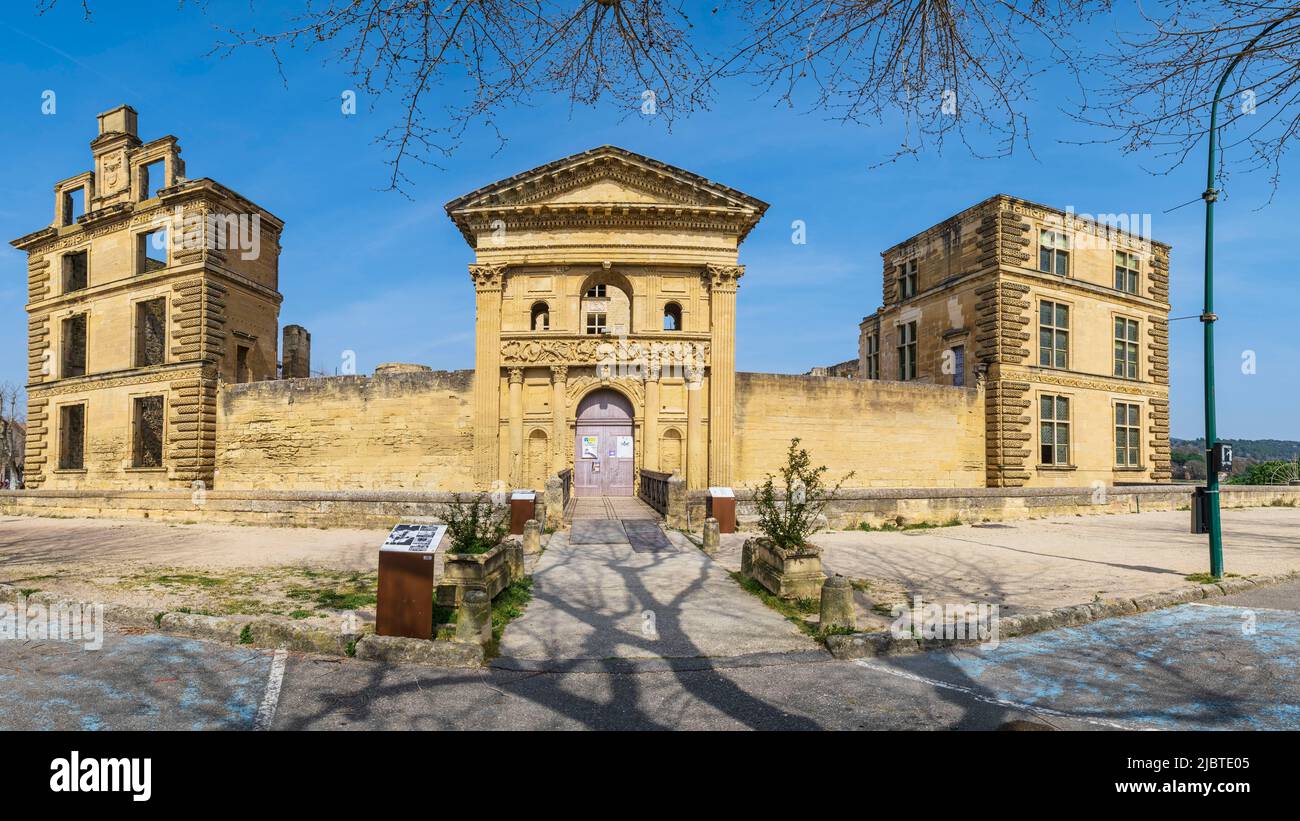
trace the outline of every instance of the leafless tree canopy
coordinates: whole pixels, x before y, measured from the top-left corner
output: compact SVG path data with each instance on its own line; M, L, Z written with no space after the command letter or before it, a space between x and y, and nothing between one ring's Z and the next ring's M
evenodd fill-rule
M1119 38L1115 52L1097 59L1097 76L1106 80L1097 84L1094 104L1085 108L1080 119L1115 129L1125 151L1153 151L1165 161L1165 171L1180 164L1208 132L1211 105L1220 79L1237 55L1246 54L1224 88L1218 123L1226 136L1224 147L1249 146L1249 152L1226 152L1241 158L1247 167L1268 169L1275 183L1281 159L1296 136L1300 82L1300 7L1292 3L1264 3L1247 0L1178 0L1161 15L1147 17L1147 30Z
M1066 46L1072 26L1110 7L1109 0L766 0L745 0L742 13L753 35L728 61L728 67L741 67L785 101L853 122L902 121L906 131L899 155L914 153L930 142L940 147L946 136L955 135L975 155L1010 154L1028 137L1029 126L1024 110L1033 77L1050 63L1075 71L1075 52ZM1042 59L1034 59L1031 49L1040 49Z
M305 10L293 27L269 32L254 30L232 32L216 52L223 54L248 46L267 49L278 57L288 47L325 48L348 69L365 95L398 99L401 115L379 138L391 151L391 187L399 189L409 180L402 168L406 161L431 162L455 149L471 125L495 129L499 111L559 95L575 104L593 105L608 97L641 107L646 90L652 92L655 112L669 119L704 105L709 88L697 84L705 65L694 49L688 16L678 5L660 0L582 0L576 3L545 0L443 0L435 3L410 0L353 0Z
M1029 133L1027 112L1037 74L1051 68L1074 76L1080 91L1079 121L1103 128L1128 151L1153 149L1176 166L1205 133L1215 82L1228 63L1271 23L1279 23L1249 54L1233 80L1221 127L1252 117L1233 138L1250 146L1250 159L1275 171L1296 129L1300 7L1256 0L1163 0L1137 30L1089 53L1075 35L1083 24L1112 10L1112 0L720 0L691 11L684 0L308 0L288 26L228 31L213 52L224 56L246 48L269 50L278 59L291 48L315 50L347 67L363 96L396 113L377 139L389 150L391 189L407 188L409 163L438 163L480 126L504 141L496 122L503 111L558 98L585 107L604 103L629 115L652 112L668 121L710 105L723 82L746 78L778 103L855 123L902 125L897 156L912 154L956 136L976 156L1009 154L1025 144ZM713 47L707 49L691 15L709 19ZM37 0L43 10L59 0Z

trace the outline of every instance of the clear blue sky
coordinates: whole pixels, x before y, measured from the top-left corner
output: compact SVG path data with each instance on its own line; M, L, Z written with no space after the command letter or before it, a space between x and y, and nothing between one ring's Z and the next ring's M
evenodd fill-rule
M1170 175L1151 176L1152 157L1122 157L1114 146L1066 144L1090 137L1058 110L1070 88L1044 77L1031 116L1035 153L995 160L975 160L954 144L943 152L876 168L899 141L895 127L848 126L773 105L744 84L725 87L714 109L673 125L608 108L571 111L566 103L545 100L506 116L500 124L511 142L502 150L484 133L437 169L415 169L414 201L380 190L387 182L386 153L371 142L389 121L362 96L356 117L340 115L339 94L354 84L321 54L287 54L287 89L268 56L250 50L224 60L204 56L219 36L214 24L237 25L248 16L246 3L214 4L238 9L234 18L188 6L97 0L90 24L71 0L42 18L29 11L36 3L12 0L0 12L0 229L6 242L50 223L53 183L89 168L96 113L125 102L138 109L142 139L177 134L190 177L212 176L287 220L281 260L282 324L300 323L313 333L313 367L332 372L345 348L355 351L361 373L384 361L420 362L441 369L472 368L473 295L466 269L472 254L441 209L444 202L485 183L606 142L687 168L768 201L773 207L741 249L748 272L742 285L737 334L738 369L794 373L856 356L857 323L880 304L881 250L998 191L1085 213L1152 212L1155 238L1173 244L1173 316L1200 313L1204 211L1198 203L1165 215L1165 210L1198 197L1204 183L1201 157ZM1300 439L1295 249L1299 177L1292 168L1269 206L1267 179L1235 175L1218 211L1219 414L1224 437ZM25 382L25 258L6 243L0 251L0 381ZM1194 437L1202 432L1200 323L1191 320L1172 323L1173 436ZM789 242L793 220L807 222L807 245ZM57 92L57 115L41 115L41 93ZM1244 350L1257 354L1257 374L1241 373ZM1101 38L1112 22L1093 27Z

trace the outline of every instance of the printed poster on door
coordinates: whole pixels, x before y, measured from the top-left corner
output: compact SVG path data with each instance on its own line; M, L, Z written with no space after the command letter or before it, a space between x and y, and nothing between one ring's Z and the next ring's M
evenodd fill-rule
M629 459L633 458L633 436L618 436L616 448L617 458L622 459Z
M581 439L581 454L582 458L589 458L593 459L598 458L598 454L599 436L583 436Z

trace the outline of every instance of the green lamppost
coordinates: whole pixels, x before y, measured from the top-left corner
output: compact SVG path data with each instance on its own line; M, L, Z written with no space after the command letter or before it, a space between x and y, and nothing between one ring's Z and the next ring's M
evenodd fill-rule
M1213 221L1214 205L1218 192L1216 188L1217 150L1217 111L1224 87L1231 73L1245 56L1252 53L1256 44L1284 20L1279 19L1268 25L1231 61L1219 81L1212 104L1209 132L1207 187L1202 196L1206 204L1205 252L1204 259L1204 311L1200 318L1204 328L1204 393L1206 436L1206 496L1210 551L1210 575L1220 579L1224 573L1223 561L1218 472L1214 456L1214 448L1216 441L1216 410L1214 368L1214 322L1218 319L1214 313L1213 292Z

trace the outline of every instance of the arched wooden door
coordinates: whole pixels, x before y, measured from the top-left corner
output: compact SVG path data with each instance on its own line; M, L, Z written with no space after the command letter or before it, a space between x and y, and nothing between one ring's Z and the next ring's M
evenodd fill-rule
M574 478L574 491L577 497L605 496L633 496L634 435L632 406L622 394L610 389L602 389L589 394L579 404L577 409Z

